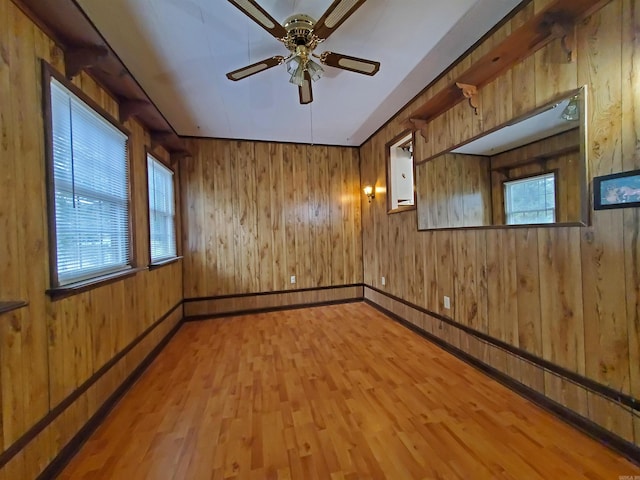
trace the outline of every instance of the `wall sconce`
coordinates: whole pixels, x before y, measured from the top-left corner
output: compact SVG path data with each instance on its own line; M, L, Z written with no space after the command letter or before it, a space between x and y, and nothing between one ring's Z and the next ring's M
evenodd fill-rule
M366 185L363 190L365 194L368 198L370 203L373 198L375 198L375 191L374 187L370 185Z

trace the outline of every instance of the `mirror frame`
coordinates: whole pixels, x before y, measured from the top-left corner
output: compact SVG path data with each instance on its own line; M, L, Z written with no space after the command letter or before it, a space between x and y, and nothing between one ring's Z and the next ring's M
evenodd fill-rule
M432 155L418 162L414 161L414 176L416 203L416 225L418 231L457 230L484 229L535 228L547 228L572 226L585 227L590 225L591 201L591 187L588 152L588 93L587 84L575 89L564 92L555 96L543 105L518 116L491 129L485 131L447 149ZM474 141L497 131L505 127L515 124L542 113L562 101L575 95L579 95L579 103L583 120L580 124L580 135L579 155L583 165L580 176L580 186L581 204L579 209L580 218L573 222L562 222L537 224L503 225L504 224L492 225L420 228L420 210L418 205L417 178L417 167Z
M415 156L412 160L413 180L413 189L414 205L402 206L396 208L392 208L392 197L391 168L391 147L400 141L404 137L411 135L412 146L415 147L416 132L408 128L385 144L386 166L386 185L387 207L387 214L403 213L402 212L417 210L417 200L416 167Z

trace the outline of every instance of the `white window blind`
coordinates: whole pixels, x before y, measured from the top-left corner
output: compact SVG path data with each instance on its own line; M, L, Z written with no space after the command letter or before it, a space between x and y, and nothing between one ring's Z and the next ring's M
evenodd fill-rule
M554 173L545 174L504 183L506 225L549 223L555 223L555 177Z
M169 259L176 256L175 208L173 172L151 156L147 155L148 169L149 207L150 239L150 254L152 263Z
M53 150L53 176L55 195L55 225L58 286L88 279L128 268L131 262L130 253L127 136L115 127L52 77L50 82Z

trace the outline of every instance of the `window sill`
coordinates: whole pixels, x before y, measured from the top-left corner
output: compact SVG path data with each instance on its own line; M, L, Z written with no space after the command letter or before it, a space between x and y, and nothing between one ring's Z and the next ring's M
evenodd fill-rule
M24 307L28 305L28 302L24 301L0 301L0 314L2 314L7 313L20 308Z
M178 256L156 262L149 264L148 268L150 271L153 270L160 268L164 266L172 264L184 258L182 257L184 256Z
M416 210L416 205L409 205L405 206L401 206L387 211L387 214L394 214L399 213Z
M133 276L141 271L146 270L146 268L137 267L125 270L71 284L52 288L46 291L46 294L50 296L52 300L57 300L81 293Z

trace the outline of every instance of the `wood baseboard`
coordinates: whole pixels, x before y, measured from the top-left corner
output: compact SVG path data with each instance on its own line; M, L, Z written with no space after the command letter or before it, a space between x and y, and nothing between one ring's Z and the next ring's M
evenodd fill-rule
M183 322L179 321L161 341L144 359L124 381L109 397L105 402L71 440L63 448L37 478L37 480L44 480L56 478L89 438L105 419L110 412L144 372L163 349L179 329Z
M71 393L64 400L54 407L40 420L8 448L0 454L0 470L10 462L32 442L56 421L70 407L91 388L95 385L117 364L122 361L142 342L155 330L173 315L179 312L184 302L180 301L151 325L135 339ZM140 375L161 349L160 345L164 346L174 332L181 325L183 314L169 334L162 340L157 345L114 392L72 439L57 454L40 475L39 478L55 478L51 476L42 476L49 471L50 466L58 462L66 456L67 460L72 457L82 443L78 443L81 438L86 439L126 390L135 381L134 374ZM72 454L67 454L67 448L72 449ZM85 438L80 434L88 432Z
M262 292L212 297L186 298L184 304L186 321L197 320L227 316L281 310L285 309L300 308L362 300L364 296L364 288L362 284L345 285L270 292Z
M396 313L368 298L366 290L371 287L365 286L365 302L379 311L428 340L436 344L451 354L468 363L515 392L526 398L545 410L551 413L560 419L588 435L634 463L640 465L640 446L630 442L567 407L553 400L544 394L524 384L505 373L484 362L465 351L451 344L434 334L423 329ZM397 302L406 308L408 302ZM619 408L625 408L621 404ZM379 293L386 295L383 291Z

